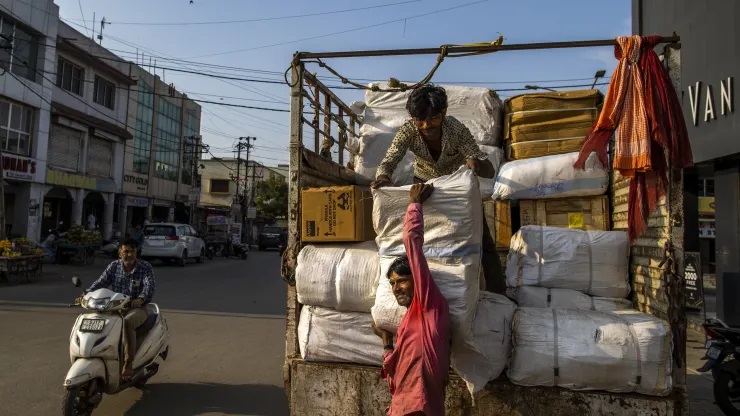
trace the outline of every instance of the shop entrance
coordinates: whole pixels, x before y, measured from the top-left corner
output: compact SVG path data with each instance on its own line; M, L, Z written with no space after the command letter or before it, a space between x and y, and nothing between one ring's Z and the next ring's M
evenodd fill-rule
M83 216L82 220L83 224L86 229L101 229L102 225L105 207L105 200L100 192L89 192L83 201Z
M54 187L45 195L44 199L42 217L42 228L41 233L42 239L49 235L50 231L58 228L62 231L66 231L70 228L72 215L73 203L73 199L71 194L66 188L58 187Z

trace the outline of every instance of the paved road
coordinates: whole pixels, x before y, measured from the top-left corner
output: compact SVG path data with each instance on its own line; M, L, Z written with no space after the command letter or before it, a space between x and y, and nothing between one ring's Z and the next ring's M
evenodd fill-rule
M147 416L152 415L287 415L287 403L282 384L282 370L285 336L285 290L279 275L279 255L275 252L251 252L248 260L218 259L201 264L188 264L185 268L159 263L154 263L157 282L156 300L165 311L171 333L171 350L169 358L144 391L131 389L114 396L106 396L95 415ZM94 267L46 266L43 280L34 284L11 287L0 285L0 412L3 416L60 415L63 379L69 366L68 341L72 324L79 310L64 307L79 291L68 282L76 274L87 284L100 274L107 261L98 259Z

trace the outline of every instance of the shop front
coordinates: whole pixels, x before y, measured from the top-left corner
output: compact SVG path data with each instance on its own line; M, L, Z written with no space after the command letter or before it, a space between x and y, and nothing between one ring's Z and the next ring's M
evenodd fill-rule
M707 272L715 271L716 279L716 311L718 316L731 325L740 325L740 309L733 307L740 292L740 176L740 119L735 108L737 91L736 81L740 71L740 56L727 41L737 39L740 33L735 23L740 19L740 9L730 0L699 2L691 0L654 0L648 1L633 0L633 28L636 34L675 33L681 38L680 47L673 47L671 53L677 58L680 69L680 84L683 110L692 147L694 167L683 171L684 184L685 251L699 253L702 265L709 269L703 271L704 278L710 277Z
M67 229L72 225L78 225L99 230L104 239L110 239L113 233L117 184L111 179L92 177L50 169L46 169L46 182L49 188L44 198L44 232L54 228L63 221L62 229Z
M38 194L43 191L43 185L38 183L32 183L36 180L44 178L39 171L39 164L36 159L12 154L3 154L2 159L3 176L5 181L4 194L4 199L6 216L5 221L6 235L13 237L19 237L36 238L34 231L37 229L40 206L38 198ZM29 225L33 228L29 234Z

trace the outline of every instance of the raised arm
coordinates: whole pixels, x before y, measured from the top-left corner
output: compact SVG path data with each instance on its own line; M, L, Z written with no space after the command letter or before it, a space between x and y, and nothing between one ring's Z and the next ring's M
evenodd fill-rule
M430 297L442 296L433 280L425 257L423 253L424 233L424 225L422 204L431 194L433 190L433 186L426 184L416 184L412 186L410 194L410 203L407 209L404 228L404 245L411 269L414 283L414 296L420 303L422 307L426 310Z
M462 127L460 141L460 150L467 160L466 165L482 178L493 178L495 175L493 165L489 159L487 154L480 149L469 129L463 125Z

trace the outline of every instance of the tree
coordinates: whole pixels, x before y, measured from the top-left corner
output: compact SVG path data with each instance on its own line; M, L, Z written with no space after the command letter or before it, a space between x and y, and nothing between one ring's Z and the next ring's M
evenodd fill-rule
M284 177L275 175L266 180L257 183L255 189L255 204L258 216L268 218L286 218L288 210L288 186Z

